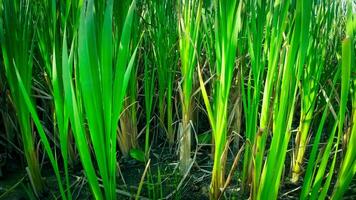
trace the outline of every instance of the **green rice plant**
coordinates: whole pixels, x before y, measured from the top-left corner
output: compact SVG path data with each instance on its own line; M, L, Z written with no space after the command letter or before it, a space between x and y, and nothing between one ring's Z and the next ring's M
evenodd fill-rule
M292 120L294 115L297 87L300 80L304 65L307 49L309 45L309 28L311 15L312 3L313 2L305 0L296 2L295 8L294 23L289 26L288 40L289 44L284 57L285 59L283 64L280 69L281 76L278 79L276 86L277 93L276 95L277 101L275 101L273 113L274 117L274 123L272 139L269 150L260 179L259 187L257 193L257 199L276 199L278 194L285 159L289 140L292 132L291 129Z
M354 35L355 27L352 26L353 21L356 21L352 13L351 1L348 1L347 12L346 33L346 37L343 41L342 46L342 70L346 71L343 75L345 85L351 83L350 85L352 105L352 125L350 135L348 141L346 152L343 159L342 163L340 166L340 170L338 173L337 181L332 195L332 199L341 199L343 195L346 191L356 172L356 156L355 152L356 144L356 92L355 62ZM347 93L346 96L347 99Z
M149 8L151 16L152 27L151 28L150 34L152 38L153 50L155 64L157 68L158 90L158 105L159 119L167 134L168 141L170 145L173 145L175 137L173 127L173 103L174 98L173 89L175 78L175 73L177 62L176 42L178 38L178 32L176 24L176 13L174 12L175 8L175 1L165 0L163 1L153 1L149 3Z
M342 135L344 130L344 126L347 103L351 70L351 55L349 50L351 49L351 44L348 38L343 41L342 48L341 80L341 92L339 112L334 124L331 132L329 136L324 150L318 154L318 158L320 161L320 163L315 162L316 153L320 138L320 134L322 126L320 127L315 140L312 151L307 171L305 180L301 194L301 199L325 199L330 186L331 181L334 173L337 158L337 154ZM327 177L323 180L326 174L327 171L328 173ZM336 143L335 140L335 135L337 131ZM323 120L325 120L323 115Z
M325 171L326 164L330 155L330 147L332 143L336 130L337 121L332 125L332 129L330 133L324 156L320 150L318 157L317 155L319 148L320 142L322 135L322 133L326 125L329 114L332 113L334 114L334 109L331 103L334 96L334 92L333 88L328 96L325 91L323 93L326 104L322 116L320 120L319 125L314 138L313 141L311 153L309 157L308 162L307 169L304 178L302 190L300 196L301 199L307 199L311 198L308 196L310 192L316 185L316 181L318 177L322 177ZM332 85L332 87L336 85L336 81L340 79L340 69L335 73ZM317 189L318 190L320 189L320 185ZM320 165L317 164L321 161ZM318 196L314 196L314 200L315 198Z
M137 47L130 56L131 33L135 1L131 4L123 25L119 24L122 28L121 39L112 36L117 36L116 27L113 28L113 1L109 0L102 12L98 11L99 7L96 8L93 0L86 1L81 14L78 36L78 70L79 80L76 80L77 86L80 90L76 90L71 79L72 75L73 49L68 59L66 44L66 35L63 44L63 77L65 96L65 108L68 112L74 135L81 160L93 194L96 199L102 199L103 195L106 199L115 199L116 193L116 132L123 105L124 98L130 75L135 59ZM93 163L91 159L88 142L85 134L87 129L83 124L84 120L87 121L90 139L97 164L104 188L104 195L102 193L100 189ZM82 103L86 118L84 119L79 109L81 105L78 103ZM97 33L95 28L98 23L102 25L101 31ZM104 13L102 17L97 17L98 13Z
M290 3L285 1L276 1L269 3L267 18L266 29L272 31L266 31L264 46L267 59L267 71L264 84L262 103L261 107L258 131L256 133L254 145L253 149L254 157L254 161L252 187L252 198L256 198L259 187L261 180L261 175L264 162L265 151L267 138L270 127L272 116L271 117L272 111L271 107L272 103L272 99L277 98L273 96L273 92L276 84L278 72L277 70L278 68L280 54L280 50L282 46L283 39L283 35L286 29L287 25L287 16L290 5Z
M145 117L145 147L144 146L145 154L145 158L147 162L149 155L150 147L151 125L153 120L152 116L154 109L154 100L155 94L156 72L156 68L153 62L154 58L153 47L155 46L151 43L153 30L149 27L145 27L144 31L143 40L143 45L141 45L145 47L145 53L142 54L144 68L143 75L144 73L143 82L144 97ZM149 10L152 6L148 1L147 8L142 13L144 21L152 25L152 14Z
M119 146L124 156L127 156L130 150L138 147L138 143L137 136L138 138L137 122L138 96L138 82L137 78L138 74L138 69L139 61L133 65L132 73L131 73L129 82L128 89L125 100L124 105L125 108L120 118L120 127L118 137ZM132 44L136 44L140 38L140 27L139 25L140 23L138 15L134 15L132 23L138 25L133 27L132 34ZM123 13L127 13L127 9L122 11ZM131 0L127 0L126 2L131 2Z
M148 179L146 185L147 185L148 195L149 199L160 199L164 198L163 193L162 183L162 179L159 164L157 167L157 175L150 167L148 168L147 179Z
M57 183L53 196L62 199L77 198L79 179L74 181L71 175L86 176L80 180L90 188L92 199L116 199L121 194L135 199L187 198L194 189L186 187L188 174L204 173L200 180L210 176L205 167L212 167L209 199L233 198L274 199L300 194L300 199L340 199L348 191L355 174L356 106L355 52L354 33L356 25L353 1L265 0L248 1L208 0L150 1L114 0L16 1L0 0L0 55L4 62L0 64L0 88L4 88L5 107L12 103L19 123L12 123L12 109L0 108L3 118L9 118L0 127L8 132L18 132L24 146L24 155L20 149L15 154L26 158L29 181L24 189L30 198L41 198L40 189L35 183L43 184L36 150L44 153L42 166L51 166ZM134 166L141 167L124 158L117 173L118 155L128 156L146 165L141 178L131 175ZM175 143L175 130L179 139L179 166L167 165L173 152L165 151L167 142L171 149ZM0 143L16 148L17 142L1 135ZM287 189L285 180L293 182L296 189L279 196L279 191ZM123 183L136 184L137 188L129 187L127 192L117 185L121 178ZM197 135L195 142L191 140L192 129L204 133ZM8 79L10 92L8 96L2 77ZM26 178L22 179L0 197L7 195ZM3 166L4 151L0 150L0 165ZM238 161L243 151L244 159L241 168ZM202 157L213 155L213 163ZM181 119L177 131L174 119ZM76 152L81 165L76 168ZM208 145L212 147L211 155L205 150ZM138 143L144 140L144 153ZM196 149L193 159L191 150L194 144ZM167 133L164 139L155 133ZM238 150L235 159L231 160L230 153L234 154ZM225 176L227 167L232 164L230 172ZM207 193L204 186L199 193ZM83 169L84 174L80 175L78 168ZM211 128L205 126L208 119ZM203 101L206 109L200 108ZM12 159L5 167L11 166Z
M32 129L30 123L30 119L32 118L38 132L45 151L47 154L54 171L54 173L58 183L59 189L62 199L67 199L62 183L58 165L51 147L30 96L32 83L32 68L33 64L32 60L33 52L33 36L30 31L30 27L32 22L31 13L31 8L28 1L24 2L18 3L5 2L6 15L4 19L5 28L1 27L1 31L2 50L4 58L6 72L10 85L13 94L16 94L16 109L22 108L18 112L24 122L29 124L27 126L28 135L22 139L26 139L25 143L28 145L33 142ZM10 35L10 29L12 34L15 33L12 43L5 43L4 37L9 41ZM29 150L34 151L30 155L34 156L36 155L34 147L29 147L25 146L25 153ZM37 188L36 182L36 177L31 177L31 182ZM43 187L39 170L38 173L40 186ZM37 162L37 157L30 157L31 162ZM35 187L35 193L38 197L40 190ZM14 23L13 18L20 20ZM31 176L33 176L31 166L30 169ZM35 166L39 169L38 162ZM16 50L10 48L15 46ZM10 24L15 24L15 26L10 26ZM17 15L22 17L14 17ZM11 20L7 18L11 16Z
M63 160L63 166L65 174L67 197L71 200L71 191L70 186L68 164L69 166L69 159L74 160L73 155L70 156L69 150L73 148L69 142L69 118L68 114L64 109L64 95L62 71L62 62L60 58L62 51L62 46L59 42L63 40L63 35L57 33L57 29L66 29L69 20L76 22L79 21L79 15L70 19L70 10L72 7L72 13L76 11L74 6L68 2L59 6L59 7L64 6L65 8L59 17L56 14L58 9L55 1L49 1L43 4L42 13L51 13L51 17L41 16L39 28L37 30L39 49L44 61L45 71L50 76L50 87L52 87L54 108L53 118L54 124L53 124L55 132L58 134L61 153ZM75 26L67 28L75 29Z
M356 122L355 117L356 119L354 112L353 113L353 118L351 131L346 152L340 169L341 169L338 175L337 180L332 197L332 199L340 199L347 190L348 186L351 182L356 172L355 165L356 160L355 155L355 142L356 128L355 126ZM343 44L347 46L348 41L346 39ZM353 100L352 104L355 108L355 100ZM354 96L353 99L355 98Z
M79 109L79 93L76 93L74 85L72 81L63 81L65 97L64 103L65 109L68 113L73 132L74 137L76 142L79 154L89 185L92 191L93 195L96 199L102 199L102 194L100 190L95 171L93 163L91 158L90 151L88 144L86 143L87 139L85 133L85 128L83 125L83 117ZM63 80L71 80L73 76L72 74L73 68L73 61L74 39L71 46L70 54L68 57L68 52L66 35L64 33L63 45L62 62L62 66Z
M192 100L194 77L194 70L198 61L198 50L200 46L200 37L199 39L202 4L202 0L195 0L191 1L183 0L178 2L179 15L178 19L179 35L179 48L181 63L182 89L181 93L182 109L182 116L181 129L179 134L180 156L180 169L183 175L187 171L191 161L190 155L191 153L191 121L193 101Z
M323 124L325 120L325 111L316 136L315 137L311 154L308 163L308 167L305 176L300 199L325 199L327 195L336 168L335 167L337 159L337 154L344 129L343 124L344 126L347 103L352 65L352 43L349 37L349 31L342 44L341 72L341 94L339 111L338 116L335 116L335 122L323 151L320 151L318 157L316 157L318 147L320 140ZM343 171L341 166L337 180L338 180L334 188L332 199L340 199L348 184L347 182L341 181L344 185L339 188L340 180L345 180L344 178L351 180L354 172L351 166L349 169L347 177L339 174ZM336 80L340 75L335 74L334 85ZM334 110L329 102L328 102L330 110ZM335 135L337 130L338 132L335 143ZM350 161L345 156L344 159ZM329 163L329 159L333 160Z
M46 135L45 130L42 125L34 105L31 100L29 95L27 92L23 82L17 69L15 68L18 81L19 85L19 89L24 98L25 102L26 105L30 113L38 132L42 143L43 143L44 149L48 156L51 164L53 168L54 172L59 188L60 194L63 200L64 199L71 199L71 195L66 196L62 182L61 178L58 164L54 153L51 148L49 141Z
M40 167L35 146L35 136L34 136L31 124L30 112L25 102L25 98L19 89L19 81L16 74L17 70L21 79L24 83L26 93L31 94L32 84L32 77L33 61L32 56L34 39L32 25L33 16L29 1L8 1L6 0L2 2L2 6L0 9L3 9L0 23L1 45L2 53L4 61L5 74L8 81L11 93L11 98L16 111L21 134L25 157L27 162L29 176L33 187L37 195L43 190L44 185L42 180Z
M295 154L293 157L293 165L291 182L295 183L298 181L302 168L304 155L308 142L307 138L310 138L310 127L315 113L314 112L316 106L321 76L324 71L327 59L328 42L332 27L332 22L334 22L334 14L337 3L330 2L321 2L313 7L317 14L312 21L312 29L311 42L308 48L308 52L305 69L301 78L301 101L300 122L295 141ZM314 56L316 55L322 55L320 56Z
M264 37L263 34L266 22L267 6L265 1L258 2L256 1L250 1L247 5L247 10L250 17L246 19L251 23L247 23L247 43L250 60L250 66L246 65L242 65L241 74L242 77L247 77L247 83L241 83L241 95L245 120L246 140L248 141L244 155L243 174L242 180L245 184L247 180L252 181L252 166L253 162L252 158L253 148L256 137L258 122L258 111L263 87L264 73L266 59L264 55L264 45L263 41Z
M130 59L129 50L134 7L134 1L130 8L122 30L121 39L116 49L116 63L113 65L113 47L112 43L115 42L112 38L112 9L113 1L109 1L105 10L102 33L96 36L95 25L95 14L93 1L88 1L87 10L82 13L78 36L79 82L87 120L89 127L90 135L93 146L94 153L97 159L99 171L103 181L105 194L106 199L115 199L116 171L116 135L117 125L123 105L123 102L131 71L135 59L136 50ZM96 44L96 38L100 39ZM100 52L96 51L99 46Z
M226 153L224 150L227 144L227 124L229 96L235 67L235 63L238 35L242 26L241 15L242 5L242 1L237 2L221 1L215 1L215 46L214 44L216 55L216 78L214 81L213 108L208 97L200 69L198 71L200 86L207 111L213 134L215 150L214 153L214 160L210 190L210 199L218 199L221 193L220 188L223 188L225 183L225 175Z

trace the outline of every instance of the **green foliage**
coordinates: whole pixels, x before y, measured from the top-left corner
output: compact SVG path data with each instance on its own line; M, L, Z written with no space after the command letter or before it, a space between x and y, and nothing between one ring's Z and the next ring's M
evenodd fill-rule
M142 151L138 149L131 149L129 153L132 158L136 160L141 162L145 162L146 158L145 160L145 153Z
M235 66L235 60L237 45L238 35L242 27L241 15L242 1L236 2L236 1L227 6L227 1L215 1L216 16L215 17L215 41L214 46L216 54L216 78L214 81L214 89L212 107L208 97L199 67L199 79L203 97L206 107L213 135L215 151L214 154L214 162L212 174L212 179L210 187L210 199L218 199L221 194L220 189L225 185L225 174L226 154L225 150L227 143L227 122L229 97Z
M275 102L274 114L275 116L273 120L274 126L272 139L270 147L261 176L261 180L257 194L257 199L276 199L277 197L286 154L289 140L291 135L291 125L294 113L296 102L297 85L300 81L309 42L309 29L311 13L312 3L311 1L297 1L295 9L295 23L289 27L288 40L289 46L286 50L284 60L281 60L283 64L280 69L282 73L281 78L277 80L277 91L281 93L276 95L277 100Z
M116 194L115 190L116 182L116 132L120 115L123 108L123 102L128 84L130 75L134 63L137 47L130 56L130 47L132 23L135 5L135 1L131 4L126 18L124 22L120 39L113 37L113 18L112 14L113 6L113 1L108 1L106 8L102 10L103 16L96 16L94 2L89 0L83 9L81 15L78 36L78 68L79 80L76 81L81 92L74 94L73 87L68 87L68 93L72 93L68 103L68 109L73 108L71 116L71 123L76 125L79 130L74 129L74 133L77 137L78 148L83 148L81 157L82 161L86 160L90 160L87 144L82 143L86 141L84 134L86 129L82 125L83 119L75 108L73 100L75 96L80 96L86 116L85 120L88 124L90 140L93 146L93 151L96 158L100 176L102 179L104 187L105 198L110 199L115 199ZM96 176L91 163L88 163L88 169L85 174L93 181L90 181L93 192L98 199L102 196L96 180ZM102 24L101 32L96 31L97 24ZM71 74L65 80L70 80Z
M191 161L190 159L191 147L191 120L193 104L193 99L192 99L194 84L194 70L198 61L199 50L201 42L200 37L200 26L201 20L202 0L195 0L191 1L187 0L181 0L178 5L179 9L179 17L178 21L179 33L179 49L181 65L182 82L181 87L182 115L182 122L180 132L178 138L180 142L180 166L182 174L186 173Z
M2 14L0 24L1 47L6 77L8 81L11 93L11 99L16 110L19 127L19 131L21 135L25 157L28 165L30 179L37 195L42 191L44 186L42 181L41 172L38 159L36 154L35 141L32 131L30 112L26 102L26 98L21 90L19 90L21 80L23 82L25 94L31 95L32 81L33 60L34 36L32 26L33 15L32 14L32 8L29 1L7 1L7 0L1 3Z
M2 91L1 112L4 124L6 144L16 147L18 135L24 152L13 157L25 157L27 177L22 179L28 187L24 189L30 198L40 198L46 181L41 176L41 168L50 165L58 186L58 192L52 192L53 198L72 199L77 192L79 171L83 170L84 182L89 188L93 199L117 199L124 195L132 198L167 199L193 198L196 183L211 177L210 190L198 187L199 195L209 195L210 199L234 198L267 199L285 198L280 191L285 189L285 183L298 189L292 190L285 194L299 195L300 199L342 199L355 176L356 114L355 41L354 36L356 24L353 1L265 0L246 1L210 0L164 0L156 1L108 0L20 1L0 0L0 44L1 48L0 85ZM41 166L37 157L44 152ZM137 170L143 172L138 176L130 175ZM17 122L12 124L11 117L16 116ZM196 141L190 141L194 133ZM211 146L211 158L207 153ZM243 152L243 161L238 160Z
M295 141L296 145L292 175L292 182L297 182L303 165L303 157L308 143L307 139L309 135L311 125L313 120L314 112L317 102L317 95L319 91L320 80L326 64L327 59L328 37L324 36L330 36L333 30L332 25L334 18L334 13L336 9L336 4L331 2L321 2L323 3L313 5L313 9L317 10L318 12L316 16L312 17L311 24L312 33L310 37L311 41L308 47L306 58L305 65L301 79L302 86L300 87L301 99L301 111L299 128ZM326 19L322 16L328 16ZM322 55L320 56L314 56L316 55Z
M154 64L157 70L158 90L158 109L160 122L166 133L169 144L173 145L175 136L173 130L173 114L172 116L173 108L173 95L175 78L175 71L177 67L177 60L178 56L176 52L178 35L177 25L177 16L175 12L175 1L167 0L163 0L161 1L151 1L148 8L151 15L151 20L152 26L149 33L151 38L152 47Z
M332 199L340 199L346 191L356 172L356 156L355 152L356 142L356 100L355 96L356 84L356 79L354 74L351 77L351 73L356 73L355 72L355 57L354 38L355 26L353 29L351 23L356 20L351 15L351 3L349 0L348 5L348 9L347 24L346 37L342 43L342 72L343 70L342 79L342 93L341 99L343 97L347 99L347 95L349 91L346 90L350 87L352 98L352 123L351 121L352 126L348 137L346 153L340 166L340 170L338 174L337 181L333 192Z

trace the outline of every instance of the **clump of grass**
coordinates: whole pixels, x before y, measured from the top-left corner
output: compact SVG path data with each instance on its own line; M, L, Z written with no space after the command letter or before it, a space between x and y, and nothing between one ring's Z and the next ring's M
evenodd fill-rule
M24 85L27 94L32 94L32 77L33 61L34 33L32 28L33 12L29 1L8 1L6 0L2 2L1 6L3 10L0 30L2 55L4 60L5 74L8 81L11 93L11 99L16 110L23 145L24 153L28 167L28 174L35 192L37 195L43 190L44 186L42 179L40 167L35 145L35 139L31 123L31 116L23 93L19 90L20 86L19 79L20 78ZM17 75L19 72L19 78Z
M175 10L175 1L165 0L163 1L152 1L149 8L151 16L152 25L150 33L152 41L154 63L157 69L158 91L158 106L159 120L167 137L169 143L172 147L174 143L175 136L173 128L173 109L174 91L175 73L177 65L177 60L178 56L176 51L178 35L177 25L176 24L177 16L175 12L170 12Z
M333 89L328 95L324 90L323 94L325 101L326 105L322 114L317 131L313 140L311 153L308 160L308 163L304 179L302 190L300 196L301 199L306 199L311 192L311 190L315 187L317 192L320 188L320 186L316 187L316 183L320 182L320 177L322 177L325 171L325 167L329 156L330 156L330 151L326 151L322 155L321 151L317 158L318 146L319 148L322 133L328 121L328 117L332 112L333 116L332 117L336 119L337 117L335 113L334 109L331 103L335 95ZM327 147L329 147L330 141L333 141L329 138L333 138L336 130L336 122L332 125L332 129L329 134L328 144ZM334 74L334 79L331 84L333 88L340 77L340 71L339 69L335 75ZM320 168L318 164L324 159L323 163L320 163ZM316 179L318 173L319 179ZM312 197L316 199L316 196Z
M45 151L47 154L54 171L55 176L57 180L61 197L64 199L71 199L71 192L65 193L60 174L58 162L57 162L56 158L40 120L31 97L32 77L32 70L33 64L32 60L33 52L33 32L31 32L32 21L31 14L32 10L28 1L19 3L15 2L5 2L5 10L13 12L11 15L7 13L7 18L18 14L21 16L17 18L16 26L11 26L13 21L6 18L5 27L1 27L1 35L8 39L12 36L8 35L11 29L15 33L11 46L6 46L11 43L6 42L2 36L2 51L4 56L6 72L10 83L10 87L17 86L11 90L15 91L17 96L15 101L21 103L21 105L16 105L18 110L20 107L19 116L28 123L27 135L25 145L31 144L34 140L32 134L32 127L29 123L30 123L31 118L36 127ZM35 188L35 194L39 197L42 187L44 187L40 173L38 163L37 163L38 177L31 177L35 175L36 171L33 172L33 165L29 169L32 184L37 188ZM37 157L31 157L31 163L37 162L38 162ZM36 155L34 147L32 147L32 156ZM68 173L66 170L66 181L68 184ZM31 149L31 147L25 147L25 152ZM11 47L17 47L15 52ZM56 73L54 72L54 80L56 80ZM13 61L11 65L10 59Z
M277 197L286 155L288 144L291 134L291 127L296 101L296 95L305 60L306 53L309 43L309 30L312 2L308 1L297 1L295 7L295 23L289 27L288 40L289 46L285 52L284 59L279 72L280 76L277 80L276 88L277 92L275 99L277 99L274 104L273 132L272 139L267 157L263 168L257 193L257 199L276 199Z
M131 37L131 31L135 2L132 3L129 9L123 25L119 24L122 28L121 39L115 38L112 33L118 33L113 30L113 1L109 1L105 8L97 13L103 13L103 17L97 17L95 9L99 9L92 0L88 0L83 8L80 19L78 38L78 70L79 80L76 80L77 87L81 89L76 91L71 80L72 75L73 57L73 48L71 51L71 56L67 56L66 40L63 41L63 77L65 92L65 106L69 113L71 124L81 160L90 186L95 198L101 199L104 196L108 199L115 199L116 177L116 133L130 74L134 63L137 47L131 56L129 53ZM96 158L100 176L104 186L104 195L101 192L92 160L90 155L89 146L86 142L89 138L85 137L86 129L83 125L84 120L88 122L90 140L92 144L94 154ZM86 113L85 120L80 112L80 106L79 102L83 103L83 109ZM98 25L103 25L100 33L96 32L95 27ZM74 42L71 47L74 48Z
M301 79L302 86L300 87L301 99L300 122L295 141L295 154L293 157L292 182L296 183L297 182L302 171L303 161L305 151L308 144L308 138L310 138L310 128L313 118L315 115L315 108L317 103L317 99L319 91L320 80L326 64L327 58L326 59L328 44L328 37L333 29L332 28L332 24L334 21L334 13L336 9L336 3L328 2L324 2L317 5L313 5L313 9L316 10L317 14L312 21L311 42L308 48L305 67ZM324 16L329 16L326 18L322 17ZM316 55L322 55L320 56L314 56Z
M346 37L342 43L342 69L344 72L342 77L345 89L343 90L347 90L347 87L350 87L352 98L351 96L352 104L352 126L349 135L349 139L344 142L347 143L347 147L340 169L341 169L338 173L337 181L332 195L332 199L340 199L346 191L356 172L356 156L355 152L356 142L356 91L355 64L355 59L354 37L355 27L352 27L353 21L355 21L351 13L351 3L349 0L347 7L347 20ZM341 97L347 98L348 91L345 91L346 94L342 95ZM351 76L352 72L354 74Z
M262 103L261 107L259 123L259 128L256 133L255 140L253 148L254 156L255 162L254 160L252 187L252 197L256 199L260 186L262 169L263 167L265 152L267 138L271 123L272 115L272 109L271 109L274 98L273 92L275 86L278 73L277 68L278 70L279 59L281 55L280 50L282 46L283 40L283 35L286 29L287 25L287 19L288 10L290 5L288 2L276 1L274 4L270 3L268 9L270 13L267 17L267 22L265 30L271 30L270 32L266 32L265 37L265 45L267 49L265 49L267 60L267 71L264 84Z
M220 188L223 188L225 183L225 175L226 153L227 137L228 107L230 90L235 67L235 61L237 46L238 35L242 25L241 17L242 1L237 2L219 1L215 1L215 41L214 46L216 54L216 78L214 82L213 106L211 106L205 87L199 67L199 78L200 86L207 111L213 135L215 151L214 152L214 163L212 173L212 178L210 188L210 199L218 199L221 193Z
M335 172L335 168L339 146L344 129L344 126L349 89L350 73L351 72L350 65L350 55L349 48L347 40L343 42L343 46L341 70L341 74L336 73L335 80L341 76L341 88L340 105L338 115L334 117L335 121L332 127L332 129L327 140L327 142L323 151L319 153L317 162L315 162L316 154L320 138L320 136L327 114L328 108L326 108L323 114L322 120L319 127L317 135L314 142L312 152L309 160L308 167L305 178L301 194L301 199L325 199L331 183L332 178ZM331 106L330 111L335 109ZM327 177L325 178L326 173L329 173ZM335 141L335 137L337 131L336 142ZM327 103L330 101L327 99ZM325 180L323 182L324 176Z
M94 6L93 1L88 1L87 10L82 13L78 36L79 78L79 83L90 134L94 149L94 153L97 158L99 170L104 185L105 197L109 199L115 198L116 194L115 190L116 180L116 133L117 125L123 106L123 102L130 75L134 62L136 50L131 57L129 53L131 37L131 31L135 1L130 7L122 29L121 38L118 46L115 47L116 55L114 53L114 49L112 35L112 10L113 2L108 2L105 12L102 31L98 43L96 43ZM101 54L96 51L99 46ZM118 59L113 64L113 58ZM99 116L103 119L98 120Z
M73 15L77 17L69 18L70 11L73 13L77 12L77 9L69 4L62 5L60 6L65 6L65 10L58 16L56 14L58 8L55 2L50 1L42 5L41 10L44 13L51 13L51 17L41 16L39 26L37 30L37 36L39 45L39 49L44 62L44 73L49 76L50 81L49 85L52 89L52 93L54 106L53 121L54 121L53 128L56 135L58 135L63 163L66 184L67 198L71 199L72 196L71 191L71 184L69 178L69 162L73 163L74 157L73 153L71 153L73 148L69 140L70 136L69 131L69 118L68 114L64 109L64 95L62 71L62 61L60 57L62 53L62 49L61 40L63 40L63 34L57 32L58 29L67 29L67 25L68 21L79 22L79 16ZM74 27L68 27L68 29L76 29Z
M198 50L200 46L200 28L202 4L202 0L192 0L194 1L181 0L178 5L179 11L179 19L178 23L179 29L179 48L181 64L182 84L181 98L182 104L182 121L179 135L180 155L180 167L183 174L187 171L191 161L190 155L191 153L191 118L193 110L192 109L193 103L192 99L194 80L194 73L198 58Z
M247 11L251 17L247 19L252 23L247 23L247 29L246 33L247 39L247 46L250 57L250 66L246 65L241 65L241 75L243 78L247 77L247 83L241 83L241 95L245 119L246 140L248 141L246 150L244 154L243 177L243 181L244 183L252 179L252 167L253 161L252 156L254 143L256 139L256 134L261 130L257 130L259 105L263 88L264 72L266 60L265 56L263 39L264 41L263 32L266 25L267 6L265 1L260 2L252 1L247 6Z
M137 136L138 136L137 118L138 104L138 78L137 80L138 72L139 62L135 62L132 67L127 90L126 95L124 102L124 109L121 115L120 120L120 127L118 130L118 141L121 152L124 156L127 156L131 149L137 149L139 145ZM132 29L132 45L137 44L140 39L140 26L133 26ZM120 15L124 17L128 10L129 6L132 1L128 0L124 2L125 6L121 9ZM133 19L132 24L140 24L140 19L138 15L136 10Z

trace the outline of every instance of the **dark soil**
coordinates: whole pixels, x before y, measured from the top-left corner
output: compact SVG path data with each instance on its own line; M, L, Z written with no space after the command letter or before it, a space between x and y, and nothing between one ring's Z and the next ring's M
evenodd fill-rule
M200 200L208 199L209 186L211 177L212 164L210 147L200 147L196 155L196 159L188 176L182 182L183 175L180 174L177 164L178 157L172 149L172 148L161 146L156 149L152 149L151 154L151 165L145 179L142 191L140 196L152 199L158 199L162 198L169 199ZM14 160L9 160L3 169L5 176L0 178L0 196L4 199L24 200L29 198L27 191L31 191L29 180L22 166L21 162ZM118 172L118 192L117 199L132 199L135 195L143 173L145 168L145 164L134 160L130 158L120 158L119 162L121 174ZM73 199L92 199L80 166L76 166L70 172L71 176ZM223 199L247 199L249 195L242 192L240 177L237 173L242 171L242 159L240 159L236 172L230 185L225 191ZM47 188L39 199L54 199L59 197L56 180L53 174L49 163L44 163L42 175L47 178L45 180ZM296 185L290 183L287 178L282 180L282 187L280 188L279 199L298 199L302 184L302 180ZM356 178L354 178L348 190L345 194L344 199L351 200L356 199ZM234 157L231 152L228 156L227 169L226 175L229 171ZM288 176L289 171L287 170L289 166L286 166L284 178ZM290 162L290 157L288 154L286 158L286 163ZM5 196L1 195L8 190Z

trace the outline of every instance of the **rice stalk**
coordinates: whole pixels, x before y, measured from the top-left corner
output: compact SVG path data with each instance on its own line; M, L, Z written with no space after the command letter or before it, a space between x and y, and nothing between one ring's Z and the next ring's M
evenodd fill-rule
M133 65L132 72L130 76L128 88L124 103L124 110L120 118L120 126L118 136L118 140L119 146L123 155L127 156L130 150L138 148L138 140L137 138L138 134L137 125L138 93L138 79L137 81L139 62L138 62ZM134 26L132 32L132 44L136 44L140 38L140 26ZM139 24L139 17L136 15L134 15L132 24ZM122 11L123 13L127 12L128 8ZM131 1L129 0L126 2L130 3Z
M273 121L274 123L272 139L268 154L263 168L257 193L257 199L276 199L278 194L279 187L288 145L291 133L291 125L295 109L296 95L298 87L297 83L299 83L304 65L308 44L309 46L309 27L311 14L312 2L308 1L298 1L295 6L295 20L294 25L290 26L288 35L289 45L286 50L285 59L283 64L280 69L281 77L277 83L277 95L278 101L275 101L273 113L274 115Z
M45 73L49 75L50 81L49 85L52 89L54 108L53 118L54 122L54 131L58 134L60 145L61 154L63 159L63 166L65 174L67 197L71 200L71 185L69 179L69 172L68 165L75 159L73 153L73 148L70 142L69 125L69 118L68 113L64 108L64 90L62 72L62 66L63 62L60 58L63 51L61 42L63 39L63 34L68 34L67 33L69 28L73 33L76 28L75 26L67 26L71 22L78 23L79 19L79 15L74 14L72 18L70 14L78 12L79 9L75 7L75 2L66 2L58 6L65 7L64 11L58 17L56 14L58 7L54 1L49 1L43 4L42 13L51 13L51 17L41 16L40 24L37 30L38 42L40 52L44 61ZM56 32L59 29L66 29L65 33L61 34Z
M191 160L190 156L191 152L191 120L193 104L192 96L194 85L194 70L198 61L198 50L200 46L200 28L202 4L202 0L195 0L191 1L183 0L178 3L179 15L178 19L179 35L179 50L181 63L182 85L182 92L181 96L182 106L182 118L181 129L179 134L180 156L180 169L182 174L185 174L190 164Z
M307 138L310 138L310 127L315 114L314 111L316 106L321 76L324 71L327 59L328 37L330 35L332 28L332 24L334 21L333 15L337 4L330 2L321 2L320 4L316 4L313 8L318 13L312 21L312 31L311 42L308 48L308 54L306 60L306 65L301 80L301 101L300 122L295 141L296 146L295 149L295 154L293 158L292 180L293 184L297 182L302 171L303 161L305 151L308 144ZM322 16L329 16L326 18ZM316 55L322 55L320 56L314 56Z
M272 111L271 106L273 102L271 99L275 99L273 92L276 84L278 73L278 65L280 54L280 50L282 46L283 39L283 35L286 29L287 25L287 16L290 5L288 2L277 1L275 2L270 2L268 10L269 10L269 14L267 16L266 30L272 30L269 32L267 31L265 37L265 49L267 59L267 71L264 84L262 103L261 107L258 132L257 131L253 149L255 162L254 162L252 186L252 197L256 198L258 193L261 180L261 175L263 167L265 152L267 138L270 127L272 116L271 117Z
M353 21L356 21L354 17L351 13L351 1L348 1L347 9L346 36L342 43L342 69L347 72L344 73L343 76L345 84L352 83L350 84L352 111L352 119L351 132L349 137L346 151L341 165L340 166L340 171L338 172L337 181L335 185L333 190L332 199L341 199L343 195L347 190L348 186L351 182L356 172L356 156L355 152L356 142L356 95L355 60L354 35L355 27L352 26Z
M151 125L153 104L155 88L155 78L156 72L155 74L155 69L150 61L148 54L144 54L144 81L145 109L146 118L145 137L145 150L146 160L149 156L150 142L150 131ZM146 45L146 41L148 43L149 38L144 38L144 42Z
M211 199L218 199L221 193L220 188L223 188L225 183L225 175L226 153L224 150L227 144L227 137L228 107L230 91L235 67L235 63L238 35L242 26L241 16L242 8L242 1L237 2L219 1L215 1L215 41L214 45L216 56L216 78L214 81L213 107L211 106L201 73L199 66L198 72L201 91L207 111L210 124L212 129L214 140L214 145L215 149L214 154L214 161L209 195Z
M32 87L33 51L34 33L33 35L32 24L33 16L29 1L3 1L1 5L3 10L0 30L2 55L4 60L5 75L8 81L11 93L11 98L16 111L24 150L24 153L29 170L29 174L31 182L37 195L42 192L44 185L41 174L41 171L38 158L36 153L35 142L35 137L32 129L30 112L26 104L25 97L19 89L20 85L16 72L19 71L19 76L25 86L25 91L27 94L31 94Z
M163 1L153 1L149 4L149 8L151 16L151 20L152 24L151 31L154 59L157 70L158 90L158 107L159 119L162 126L166 133L169 144L172 146L175 138L173 127L173 110L174 90L175 74L178 56L176 50L178 36L178 32L176 24L177 17L175 11L175 1L165 0Z
M252 181L252 168L253 160L252 158L253 148L256 136L260 130L257 130L258 122L258 117L259 103L260 103L263 86L265 63L266 63L264 50L263 35L266 23L267 5L265 1L260 2L252 1L247 6L250 17L246 19L250 22L247 27L247 46L250 59L250 66L246 65L242 65L241 74L242 77L247 77L247 83L241 83L241 93L242 103L244 111L246 136L247 144L244 155L243 176L243 183L250 182Z

